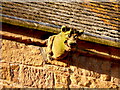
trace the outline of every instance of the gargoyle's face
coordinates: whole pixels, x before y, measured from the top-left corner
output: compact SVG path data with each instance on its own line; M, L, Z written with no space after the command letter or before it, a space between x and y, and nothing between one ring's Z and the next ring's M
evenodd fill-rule
M69 28L64 26L62 29L62 32L64 32L65 38L64 40L66 41L64 41L65 45L68 45L66 46L72 48L76 46L78 38L78 37L82 35L84 31L82 30L77 31L76 29Z

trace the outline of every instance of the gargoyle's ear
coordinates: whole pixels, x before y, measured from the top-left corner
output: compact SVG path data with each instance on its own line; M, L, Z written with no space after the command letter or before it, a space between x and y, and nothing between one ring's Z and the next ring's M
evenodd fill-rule
M62 32L65 32L66 30L66 26L62 26L61 29Z
M61 29L62 32L65 32L70 30L71 29L66 26L62 26Z
M80 30L77 32L79 37L80 36L84 33L84 30Z

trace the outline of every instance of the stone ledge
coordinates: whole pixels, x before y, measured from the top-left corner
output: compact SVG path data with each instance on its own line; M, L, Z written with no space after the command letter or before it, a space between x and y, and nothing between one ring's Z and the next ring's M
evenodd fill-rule
M35 29L49 32L54 33L58 33L61 31L59 29L46 26L45 26L38 24L34 23L24 22L19 20L9 19L11 18L2 17L1 21L2 19L2 22L14 25L22 26L23 27ZM90 36L86 35L85 36L80 38L82 40L93 42L106 45L115 47L120 48L120 42L110 41L112 40L107 40L103 39Z

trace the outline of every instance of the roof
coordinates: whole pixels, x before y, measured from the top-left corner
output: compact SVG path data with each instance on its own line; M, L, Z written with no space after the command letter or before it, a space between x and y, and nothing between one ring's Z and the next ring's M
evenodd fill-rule
M70 3L72 2L2 2L2 12L1 16L3 16L2 21L8 23L15 25L17 25L31 28L46 31L56 33L58 33L61 25L64 25L75 28L79 30L81 29L85 31L85 35L87 36L80 38L83 40L91 41L94 42L107 45L116 47L120 47L120 32L119 28L120 18L120 13L118 9L120 4L117 2L74 2Z

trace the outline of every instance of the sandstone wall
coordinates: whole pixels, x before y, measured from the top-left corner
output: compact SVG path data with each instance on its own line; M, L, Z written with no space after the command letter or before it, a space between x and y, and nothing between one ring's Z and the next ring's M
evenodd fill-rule
M0 87L3 88L120 88L120 49L118 48L111 47L94 43L83 41L79 41L78 44L79 45L77 50L70 53L69 58L66 60L62 62L58 61L54 61L51 63L45 63L44 59L42 55L43 52L40 51L41 48L45 48L46 47L42 47L19 42L14 40L14 41L10 39L11 37L9 36L9 39L7 38L3 35L3 39L1 41L1 52L0 71ZM2 33L7 32L7 35L10 35L10 33L12 33L12 31L5 31L3 27L3 29ZM16 40L18 37L17 33L15 33L11 35L15 35ZM22 40L26 39L22 36L21 40L24 39ZM19 39L20 37L20 32L19 34ZM31 40L30 38L28 41ZM27 42L27 37L26 40Z
M43 59L40 53L39 47L37 46L30 45L26 45L22 43L17 42L3 39L2 42L2 55L0 74L0 84L2 87L17 88L63 88L61 87L70 88L81 88L85 87L96 88L114 88L119 87L120 83L120 63L113 60L110 61L103 58L94 57L81 55L80 53L76 52L72 53L71 57L72 59L69 66L66 67L49 64L45 64Z

